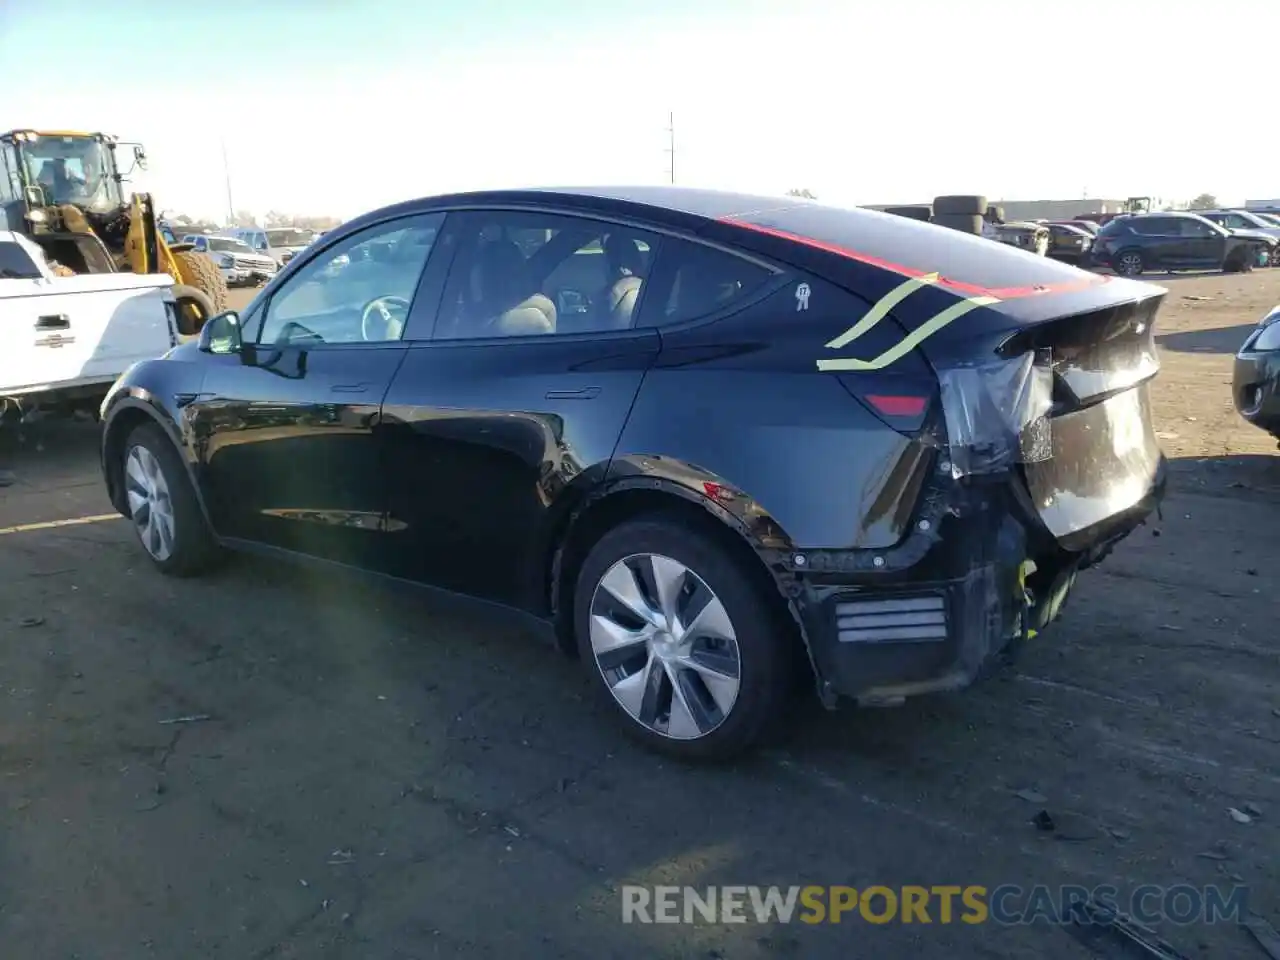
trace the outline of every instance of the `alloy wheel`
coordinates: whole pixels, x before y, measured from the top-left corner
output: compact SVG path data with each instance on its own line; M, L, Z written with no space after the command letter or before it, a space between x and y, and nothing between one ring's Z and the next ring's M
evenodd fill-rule
M617 561L604 573L594 591L590 607L589 638L596 664L616 701L631 717L654 733L676 740L695 740L709 734L725 721L737 701L741 680L741 658L734 628L724 604L694 571L665 555L635 554Z
M173 506L168 485L159 462L152 452L143 445L135 445L129 450L125 466L125 489L130 513L142 545L155 560L163 562L170 558L173 552L175 520Z
M1133 253L1123 255L1120 259L1121 273L1126 276L1135 275L1141 272L1142 263L1140 255Z

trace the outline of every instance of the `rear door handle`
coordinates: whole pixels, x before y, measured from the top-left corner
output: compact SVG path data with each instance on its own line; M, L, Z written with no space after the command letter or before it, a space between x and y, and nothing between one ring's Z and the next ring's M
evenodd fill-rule
M367 392L369 385L366 383L357 383L353 384L346 384L334 385L331 392L336 393L343 393L354 394Z
M600 392L600 388L595 386L572 390L553 390L547 391L545 398L549 400L564 399L576 399L587 400L595 398Z
M56 315L46 315L38 317L35 327L38 330L70 329L70 322L68 316L64 314L58 314Z

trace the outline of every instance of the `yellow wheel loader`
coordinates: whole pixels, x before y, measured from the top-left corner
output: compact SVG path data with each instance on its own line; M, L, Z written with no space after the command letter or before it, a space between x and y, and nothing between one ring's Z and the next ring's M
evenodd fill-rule
M57 272L67 274L122 272L169 275L176 281L172 291L177 302L179 333L194 336L210 317L227 309L227 284L216 262L188 245L167 243L161 231L151 195L142 193L125 194L125 181L134 168L145 169L146 156L140 144L122 142L107 134L66 131L15 130L0 134L0 228L22 233L41 246ZM125 170L118 160L128 150L130 163Z

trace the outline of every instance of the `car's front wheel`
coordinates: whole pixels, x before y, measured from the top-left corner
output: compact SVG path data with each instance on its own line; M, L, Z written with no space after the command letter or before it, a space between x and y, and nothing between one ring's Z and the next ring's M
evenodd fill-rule
M650 746L685 759L725 760L755 745L773 722L780 718L791 685L794 643L741 559L680 516L654 516L624 523L601 538L590 552L579 573L574 600L574 622L579 651L596 687L630 733Z
M206 570L217 557L218 550L200 509L188 474L172 442L157 425L143 424L134 429L124 445L121 475L128 513L140 542L152 561L162 572L178 576L191 576Z

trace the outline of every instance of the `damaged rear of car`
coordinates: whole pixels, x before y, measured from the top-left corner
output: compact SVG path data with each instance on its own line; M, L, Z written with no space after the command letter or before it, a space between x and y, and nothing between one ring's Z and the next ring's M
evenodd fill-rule
M791 265L806 289L824 282L856 295L865 308L844 317L848 329L822 343L810 342L813 376L833 378L888 430L882 438L841 418L832 405L811 414L822 426L809 440L827 444L830 472L790 473L801 489L775 490L766 470L760 491L743 490L778 522L756 541L802 632L824 703L849 698L863 704L896 704L909 695L964 688L990 663L1055 620L1079 572L1096 563L1159 507L1166 468L1152 425L1148 384L1160 369L1151 330L1167 291L1148 284L1097 275L966 235L875 212L804 206L723 217L706 235ZM798 301L791 329L776 331L780 343L803 338L805 306ZM847 498L861 505L854 524L833 504ZM822 458L793 438L785 442L811 464ZM795 379L784 388L790 395L819 390ZM827 503L826 525L816 518Z

